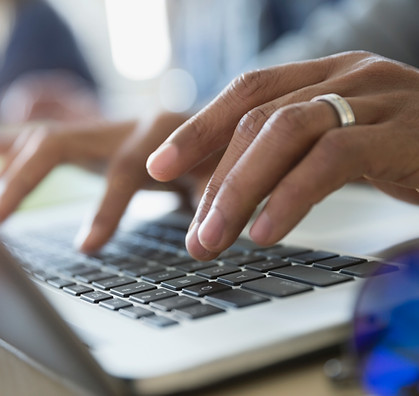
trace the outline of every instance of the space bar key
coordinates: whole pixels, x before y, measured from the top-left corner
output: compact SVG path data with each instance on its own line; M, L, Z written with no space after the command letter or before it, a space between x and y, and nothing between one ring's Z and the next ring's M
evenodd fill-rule
M237 289L232 289L224 291L207 295L205 299L212 303L220 305L227 308L240 308L264 302L269 301L269 299L258 295L241 290Z
M242 288L255 292L264 294L275 297L284 297L312 290L314 289L310 286L289 280L271 277L264 278L248 282L242 285Z

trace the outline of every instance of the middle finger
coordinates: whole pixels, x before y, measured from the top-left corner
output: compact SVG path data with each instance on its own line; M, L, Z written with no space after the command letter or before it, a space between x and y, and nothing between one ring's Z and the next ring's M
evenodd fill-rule
M320 137L327 131L340 125L334 109L329 105L323 102L309 103L305 102L286 106L280 109L272 115L249 147L233 167L228 171L205 219L199 227L194 228L200 243L207 251L218 253L225 249L236 239L258 205L272 190L275 186L305 155ZM354 100L353 108L361 123L367 123L374 122L377 116L377 111L364 112L362 100ZM192 255L194 255L194 246L190 246ZM199 256L199 249L195 249Z

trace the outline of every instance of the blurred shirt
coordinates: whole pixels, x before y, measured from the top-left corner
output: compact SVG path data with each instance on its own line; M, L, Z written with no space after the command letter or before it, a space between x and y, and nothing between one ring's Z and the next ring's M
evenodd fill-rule
M95 80L69 28L53 9L46 2L39 0L26 0L16 2L15 18L3 56L3 60L0 64L0 90L4 88L19 77L29 72L33 72L53 70L65 70L82 79L84 83L92 88L96 86Z
M168 0L169 20L171 27L173 54L172 66L186 69L193 77L197 85L199 105L216 94L229 81L241 72L256 68L262 68L287 62L319 57L350 50L366 50L419 67L419 1L415 0Z
M172 42L172 50L173 54L172 65L188 71L194 78L197 85L199 99L203 99L214 95L225 84L245 68L249 61L282 36L286 32L300 29L304 24L307 18L319 5L336 3L340 0L168 0L167 3Z

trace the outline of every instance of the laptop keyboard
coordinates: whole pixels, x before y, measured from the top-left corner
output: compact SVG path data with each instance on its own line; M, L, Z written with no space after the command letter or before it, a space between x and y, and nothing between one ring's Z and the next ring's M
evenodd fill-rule
M34 278L87 303L96 304L99 308L114 311L134 320L140 320L159 328L164 328L188 321L223 313L231 309L240 309L257 304L262 304L277 298L288 298L301 293L312 293L320 288L333 287L341 283L398 270L398 266L325 251L316 251L298 246L277 245L264 249L246 240L240 240L215 260L208 262L196 261L189 256L184 245L186 230L162 223L149 223L130 233L119 231L111 241L96 255L88 256L73 250L69 231L46 236L38 235L28 235L21 241L8 241L9 248L20 260L24 269Z

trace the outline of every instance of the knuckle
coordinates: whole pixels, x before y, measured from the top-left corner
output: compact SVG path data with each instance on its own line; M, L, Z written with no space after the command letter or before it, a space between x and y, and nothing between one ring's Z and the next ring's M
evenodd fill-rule
M205 203L211 203L214 199L219 189L219 187L213 184L215 183L211 182L206 186L206 187L204 191L203 198L204 198L203 201Z
M256 70L248 72L242 74L232 81L232 83L227 87L227 92L231 98L237 98L241 101L250 101L253 96L258 92L267 87L267 83L270 79L270 70Z
M208 120L206 113L202 112L199 112L186 121L185 123L188 127L189 132L188 137L189 142L197 153L204 155L208 147L217 146L217 142L220 136L216 132L213 127L213 123ZM203 144L204 141L207 144Z
M308 124L307 114L303 109L301 104L294 104L285 107L279 110L275 115L272 121L274 122L283 129L292 131L296 131L305 130Z
M270 117L271 113L269 110L261 106L251 110L242 117L237 127L237 134L243 137L247 140L253 140L254 138L259 132L262 127Z
M201 222L203 221L207 213L208 213L217 194L219 187L210 182L206 187L204 191L196 212L196 221Z
M195 138L193 139L199 140L207 126L201 115L202 113L200 112L191 117L190 119L186 121L186 123L192 132L188 136Z
M271 144L289 145L293 146L296 145L300 146L302 143L302 139L306 138L308 131L308 121L307 116L301 104L293 104L280 109L273 114L267 122L266 133L262 137L269 139Z
M394 87L403 84L410 86L412 80L406 78L403 80L401 73L407 72L408 67L396 61L371 53L364 53L361 58L352 70L347 72L343 75L342 80L349 88L347 93L351 93L351 91L356 91L360 85L366 82L370 85L377 85L384 89L389 86Z

